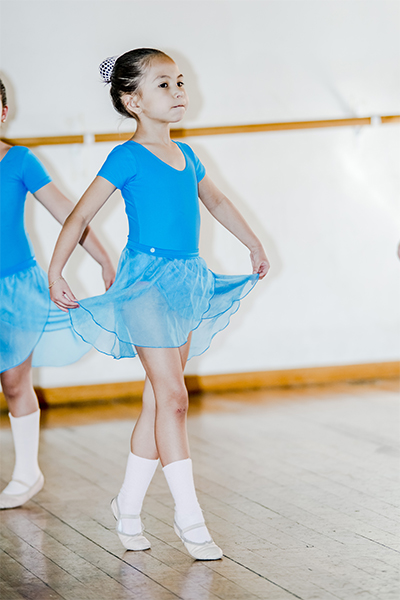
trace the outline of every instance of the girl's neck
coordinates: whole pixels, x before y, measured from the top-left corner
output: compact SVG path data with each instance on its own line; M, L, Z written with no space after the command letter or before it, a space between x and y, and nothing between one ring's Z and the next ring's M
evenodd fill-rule
M172 142L170 135L170 123L146 123L138 122L136 131L133 137L133 140L143 145L147 145L170 146Z

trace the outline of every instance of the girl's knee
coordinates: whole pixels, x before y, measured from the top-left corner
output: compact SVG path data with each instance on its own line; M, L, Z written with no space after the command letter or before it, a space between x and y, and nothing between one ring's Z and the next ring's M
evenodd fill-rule
M8 402L14 402L18 400L22 396L23 392L23 387L17 379L10 378L7 380L2 382L2 386L3 392L5 397Z
M21 397L35 395L32 384L30 364L30 358L26 362L18 366L3 372L0 376L2 388L4 395L9 402L16 401Z
M3 392L8 404L13 404L17 403L21 400L25 401L32 398L36 400L36 396L29 378L25 377L19 377L17 373L6 372L2 374L1 382Z
M165 410L179 417L181 416L185 416L188 410L188 406L189 402L187 389L183 383L182 384L170 385L165 389L164 388L163 393L158 395L157 402L157 410Z
M185 417L188 411L188 399L187 394L186 396L176 400L173 407L174 413L179 417Z
M172 390L168 399L168 405L173 412L177 415L186 415L188 408L188 393L186 387L183 385Z

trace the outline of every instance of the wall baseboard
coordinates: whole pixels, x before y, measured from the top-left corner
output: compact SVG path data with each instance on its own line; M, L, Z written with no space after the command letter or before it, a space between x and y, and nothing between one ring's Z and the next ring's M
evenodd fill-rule
M185 378L187 387L190 393L233 391L237 390L288 387L314 385L323 385L341 382L357 382L400 378L400 361L388 362L292 369L211 375L189 375ZM128 382L51 388L35 388L42 408L53 406L79 403L84 402L108 402L116 400L136 400L140 398L143 390L143 381ZM0 411L8 410L3 394L0 394Z

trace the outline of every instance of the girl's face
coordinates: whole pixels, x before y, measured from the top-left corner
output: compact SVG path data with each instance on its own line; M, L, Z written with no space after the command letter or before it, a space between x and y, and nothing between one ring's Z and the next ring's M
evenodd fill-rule
M165 123L174 123L180 121L183 117L186 111L188 104L188 97L184 87L183 76L180 72L176 64L172 60L165 58L155 58L149 65L144 76L140 87L139 94L128 96L126 105L129 110L135 112L141 120L145 118Z

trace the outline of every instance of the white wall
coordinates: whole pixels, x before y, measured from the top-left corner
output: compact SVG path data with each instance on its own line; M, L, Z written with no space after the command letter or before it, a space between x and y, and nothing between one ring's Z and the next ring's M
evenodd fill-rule
M2 74L8 86L12 111L7 137L129 130L133 124L121 120L111 107L107 89L100 83L97 68L102 59L138 46L160 47L175 58L185 74L192 106L183 124L193 126L334 118L380 114L398 114L400 105L399 3L382 0L217 1L39 1L1 0ZM220 188L237 204L263 241L272 264L271 273L244 302L228 329L219 334L206 354L191 361L187 371L200 374L395 360L399 355L399 261L396 257L399 228L399 125L193 138L189 141ZM78 199L113 146L109 144L41 147L34 151L43 160L57 184L74 200ZM37 369L36 380L42 386L55 386L137 379L143 376L139 361L115 360L92 352L77 364L61 369ZM212 270L230 273L249 271L247 250L205 214L203 218L202 252ZM126 239L126 223L121 199L115 194L93 223L116 262ZM27 224L41 264L46 267L59 229L52 218L30 197L27 210ZM79 297L101 293L102 286L98 267L79 248L67 269L67 276Z

